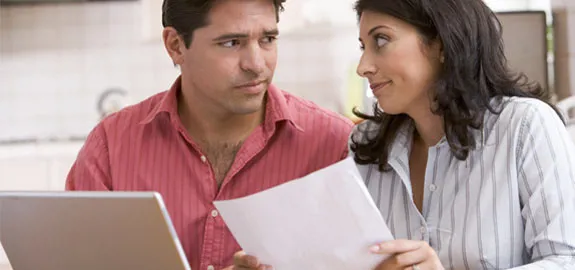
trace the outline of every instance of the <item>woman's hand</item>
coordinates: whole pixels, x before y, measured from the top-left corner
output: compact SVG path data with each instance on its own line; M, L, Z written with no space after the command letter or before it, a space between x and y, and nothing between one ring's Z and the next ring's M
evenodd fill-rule
M371 251L376 254L389 255L389 257L376 267L375 270L401 269L404 270L442 270L444 269L435 251L429 246L427 242L422 241L402 240L392 240L371 247Z

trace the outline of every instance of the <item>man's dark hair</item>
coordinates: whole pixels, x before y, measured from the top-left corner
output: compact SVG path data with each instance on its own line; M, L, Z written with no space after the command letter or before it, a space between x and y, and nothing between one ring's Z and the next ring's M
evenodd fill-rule
M210 11L217 0L164 0L162 7L162 23L164 27L173 27L184 40L186 47L190 46L193 36L194 31L199 28L206 26L208 23L208 16ZM279 22L279 12L283 11L283 3L287 0L272 0L276 10L276 18Z

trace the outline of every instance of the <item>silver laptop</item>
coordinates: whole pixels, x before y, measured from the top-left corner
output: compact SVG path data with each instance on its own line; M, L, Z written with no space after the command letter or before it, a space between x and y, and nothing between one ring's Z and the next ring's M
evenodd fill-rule
M0 192L0 241L14 270L158 270L162 269L179 270L190 270L189 265L162 199L158 193L150 192Z

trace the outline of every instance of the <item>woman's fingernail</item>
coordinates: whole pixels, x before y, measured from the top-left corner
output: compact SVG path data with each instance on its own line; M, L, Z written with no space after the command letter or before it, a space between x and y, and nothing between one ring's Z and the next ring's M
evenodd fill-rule
M370 250L373 252L377 252L381 250L381 249L380 245L373 245L375 246L371 246Z

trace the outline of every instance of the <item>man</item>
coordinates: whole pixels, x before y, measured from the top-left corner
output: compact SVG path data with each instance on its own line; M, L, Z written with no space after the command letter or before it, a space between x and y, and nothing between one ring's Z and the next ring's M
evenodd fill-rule
M281 0L165 0L163 7L163 38L166 50L174 63L180 67L181 74L169 91L161 93L106 118L91 132L68 176L66 189L73 190L158 191L163 197L192 269L219 269L233 264L233 254L240 249L213 205L213 201L236 198L255 193L305 175L337 162L347 156L347 141L352 125L350 121L320 108L313 104L279 90L271 84L277 58L276 45L278 12L282 9Z

